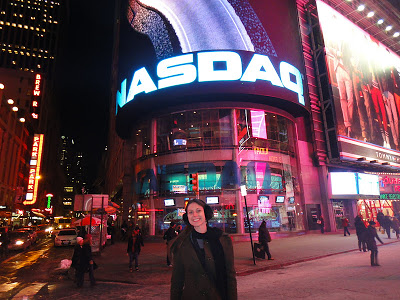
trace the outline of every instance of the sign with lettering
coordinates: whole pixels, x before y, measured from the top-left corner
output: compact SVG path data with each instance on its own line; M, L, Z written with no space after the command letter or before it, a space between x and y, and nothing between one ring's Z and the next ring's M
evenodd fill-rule
M26 199L23 203L25 205L31 205L36 203L38 187L40 175L40 169L42 157L43 144L44 136L43 134L35 134L33 140L32 150L29 170L28 179L28 184L27 188Z

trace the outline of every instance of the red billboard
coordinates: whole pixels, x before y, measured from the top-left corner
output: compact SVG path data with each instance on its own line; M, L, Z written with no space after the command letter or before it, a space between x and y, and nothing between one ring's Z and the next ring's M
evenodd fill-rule
M259 1L253 0L187 1L159 0L128 0L126 17L121 17L120 33L119 69L116 102L117 119L125 119L129 123L133 117L153 112L155 107L159 109L172 106L200 102L235 101L260 103L278 107L297 115L306 113L307 104L303 80L305 74L300 39L296 1L284 0Z
M326 59L333 96L336 115L340 159L351 160L363 158L367 161L388 162L393 166L400 167L399 124L400 100L400 57L325 3L317 0L318 14L325 44Z

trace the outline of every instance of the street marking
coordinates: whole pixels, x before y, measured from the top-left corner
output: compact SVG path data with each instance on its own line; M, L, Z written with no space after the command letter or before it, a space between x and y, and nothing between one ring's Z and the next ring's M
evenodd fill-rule
M31 285L23 289L16 295L11 299L19 300L21 299L24 300L33 299L33 298L40 290L43 286L47 284L48 283L32 283Z
M21 283L17 282L13 282L11 283L4 283L0 285L0 293L5 293L13 289L19 285Z

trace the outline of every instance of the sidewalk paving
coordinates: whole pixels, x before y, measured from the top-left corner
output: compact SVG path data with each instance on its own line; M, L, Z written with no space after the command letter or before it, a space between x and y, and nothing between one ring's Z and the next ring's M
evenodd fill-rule
M352 251L358 251L357 238L355 232L351 231L351 236L343 236L343 233L329 233L321 234L320 232L304 233L305 232L283 234L271 233L272 241L269 245L271 254L276 259L271 261L267 260L256 259L256 264L254 266L250 242L245 240L250 237L233 235L234 244L235 266L238 277L270 269L275 269L292 264ZM129 272L128 265L129 260L126 252L127 242L118 242L103 249L101 255L96 256L95 260L99 267L95 272L96 280L106 282L115 282L150 285L159 284L170 284L171 268L166 265L166 244L160 237L150 237L144 241L145 245L142 250L139 256L139 271ZM390 239L385 235L378 233L381 239L385 244L388 243L400 242L395 236ZM369 264L369 255L366 255L366 264ZM241 239L245 241L236 241Z

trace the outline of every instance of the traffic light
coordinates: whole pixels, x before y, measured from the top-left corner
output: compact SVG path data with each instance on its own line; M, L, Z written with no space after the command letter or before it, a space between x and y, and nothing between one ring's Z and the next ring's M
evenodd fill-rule
M192 186L192 191L197 193L198 191L199 193L199 186L198 173L192 173L194 174L190 174L189 179L190 177L190 183Z

